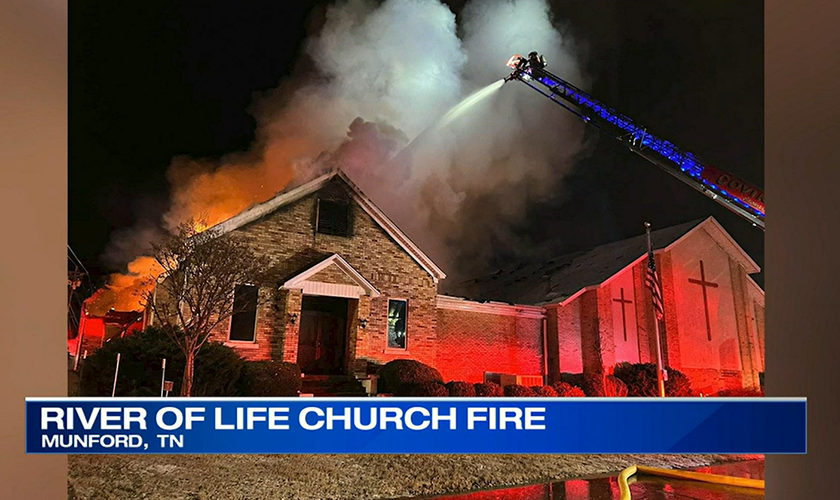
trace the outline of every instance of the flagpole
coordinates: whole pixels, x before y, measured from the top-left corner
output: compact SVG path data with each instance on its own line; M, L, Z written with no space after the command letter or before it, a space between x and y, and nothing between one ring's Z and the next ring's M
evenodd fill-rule
M655 334L656 342L657 368L657 384L659 397L665 397L665 393L663 372L662 353L660 335L660 322L654 313ZM648 255L652 257L652 249L650 233L650 223L646 222L645 223L647 239Z

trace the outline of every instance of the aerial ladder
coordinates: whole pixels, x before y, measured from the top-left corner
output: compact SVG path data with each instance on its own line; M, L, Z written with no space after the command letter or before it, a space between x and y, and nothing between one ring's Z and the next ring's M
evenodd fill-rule
M533 51L527 58L517 55L511 56L506 65L514 70L504 81L519 80L610 136L622 143L632 151L732 211L763 231L764 227L765 208L762 189L743 181L735 176L706 163L697 156L651 133L644 127L595 99L585 92L546 70L545 58Z

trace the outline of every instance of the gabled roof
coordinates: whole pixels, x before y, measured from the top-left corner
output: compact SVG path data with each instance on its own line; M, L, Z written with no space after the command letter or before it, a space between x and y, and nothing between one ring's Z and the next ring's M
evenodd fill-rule
M281 287L288 289L305 288L309 279L330 266L334 265L350 278L355 285L363 290L365 294L375 298L381 295L379 291L338 254L334 254L311 267L286 281Z
M599 287L626 269L635 265L647 256L647 235L642 235L599 246L588 250L565 255L536 264L522 265L515 269L498 272L489 276L470 281L467 285L479 291L481 298L514 302L522 304L550 304L563 303L587 290ZM702 228L728 253L745 267L748 274L759 272L760 268L717 222L712 216L704 220L698 220L658 230L651 231L651 245L655 253L669 250Z
M346 184L350 189L354 200L405 252L427 272L432 276L435 282L446 278L445 273L402 232L397 225L386 216L340 169L336 169L309 182L287 191L281 192L268 201L252 206L235 216L208 229L218 235L227 233L270 214L279 209L303 198L321 189L330 181L337 178Z

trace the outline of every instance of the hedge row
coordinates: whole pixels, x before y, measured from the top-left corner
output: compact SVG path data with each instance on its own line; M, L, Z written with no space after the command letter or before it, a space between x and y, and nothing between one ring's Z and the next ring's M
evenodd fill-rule
M561 373L561 381L550 386L532 387L513 385L503 387L493 383L471 384L459 381L454 381L444 384L440 373L435 369L414 360L396 360L385 364L378 371L380 393L407 396L498 397L502 396L513 397L654 397L658 395L658 385L655 365L650 363L621 363L616 366L612 375L602 376L590 374L577 374ZM668 379L665 383L666 396L675 397L687 397L696 395L687 376L677 370L670 369L668 373Z
M444 382L438 370L414 360L395 360L378 367L378 392L398 396L443 397L625 397L649 397L658 395L656 365L649 363L639 364L619 363L612 374L604 377L588 374L561 373L561 381L548 386L527 387L516 385L503 386L488 382L475 384L459 381ZM108 342L85 361L80 383L80 394L86 396L110 395L117 353L122 354L116 394L122 396L156 396L160 390L161 359L167 359L167 379L174 381L173 395L178 395L184 366L184 356L162 330L148 328L144 331ZM218 343L207 343L196 356L193 396L246 396L269 397L297 396L301 388L301 370L296 364L270 361L244 362L233 349ZM667 396L678 397L695 396L688 377L676 370L669 370L665 388ZM746 389L720 391L717 396L761 396L763 392Z
M81 369L80 392L82 396L110 396L116 365L116 355L120 353L120 364L116 390L117 396L156 396L160 395L161 375L161 360L166 358L166 379L173 381L173 396L179 395L186 358L162 330L154 328L148 328L143 331L109 341L85 360ZM192 395L209 397L224 396L239 397L246 396L278 397L298 395L301 387L301 372L296 364L270 361L256 362L246 362L232 349L220 343L211 342L203 346L196 357Z
M474 384L461 381L451 381L445 384L440 373L436 369L414 360L393 360L378 369L378 393L400 396L429 397L533 397L584 397L584 391L567 383L559 382L551 386L542 386L530 387L515 385L510 385L503 387L496 383L488 382Z

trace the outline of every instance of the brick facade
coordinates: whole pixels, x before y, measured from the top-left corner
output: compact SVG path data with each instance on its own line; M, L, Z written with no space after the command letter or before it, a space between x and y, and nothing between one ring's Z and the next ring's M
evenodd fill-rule
M484 373L528 375L544 375L543 353L542 319L499 314L454 310L439 308L437 312L437 357L434 365L441 373L445 380L456 380L470 382L482 382Z
M434 365L436 353L435 315L436 282L364 209L354 202L349 188L339 179L332 179L320 190L234 230L224 236L242 239L257 253L269 256L272 264L270 286L261 287L254 342L228 342L230 322L222 322L213 333L213 340L225 342L248 360L275 359L290 362L297 362L302 298L302 291L282 289L283 283L295 275L317 264L333 254L338 254L357 272L373 285L381 295L374 298L363 296L358 299L348 299L348 310L353 313L348 322L347 370L357 358L381 363L398 358L409 358ZM318 199L346 201L350 205L351 235L346 237L317 233L314 228ZM389 299L407 300L407 345L405 349L387 349L387 311ZM329 266L308 279L315 282L348 285L356 283L346 273L334 266ZM361 324L363 319L368 320L363 328Z
M674 244L655 253L655 260L662 284L665 321L660 324L661 351L666 368L678 370L690 377L694 390L709 394L723 389L759 387L759 373L764 372L764 293L748 276L744 258L726 238L713 237L717 227L709 223ZM616 363L625 362L655 363L657 358L656 323L650 291L645 282L648 267L645 255L601 283L590 285L562 301L545 306L547 330L548 379L555 382L560 372L604 374L611 373ZM707 289L707 305L696 281L699 277L701 260L705 261L706 280L718 286ZM619 299L632 312L634 321L628 322L620 317L622 310L616 303ZM708 306L712 337L709 341L704 310Z

